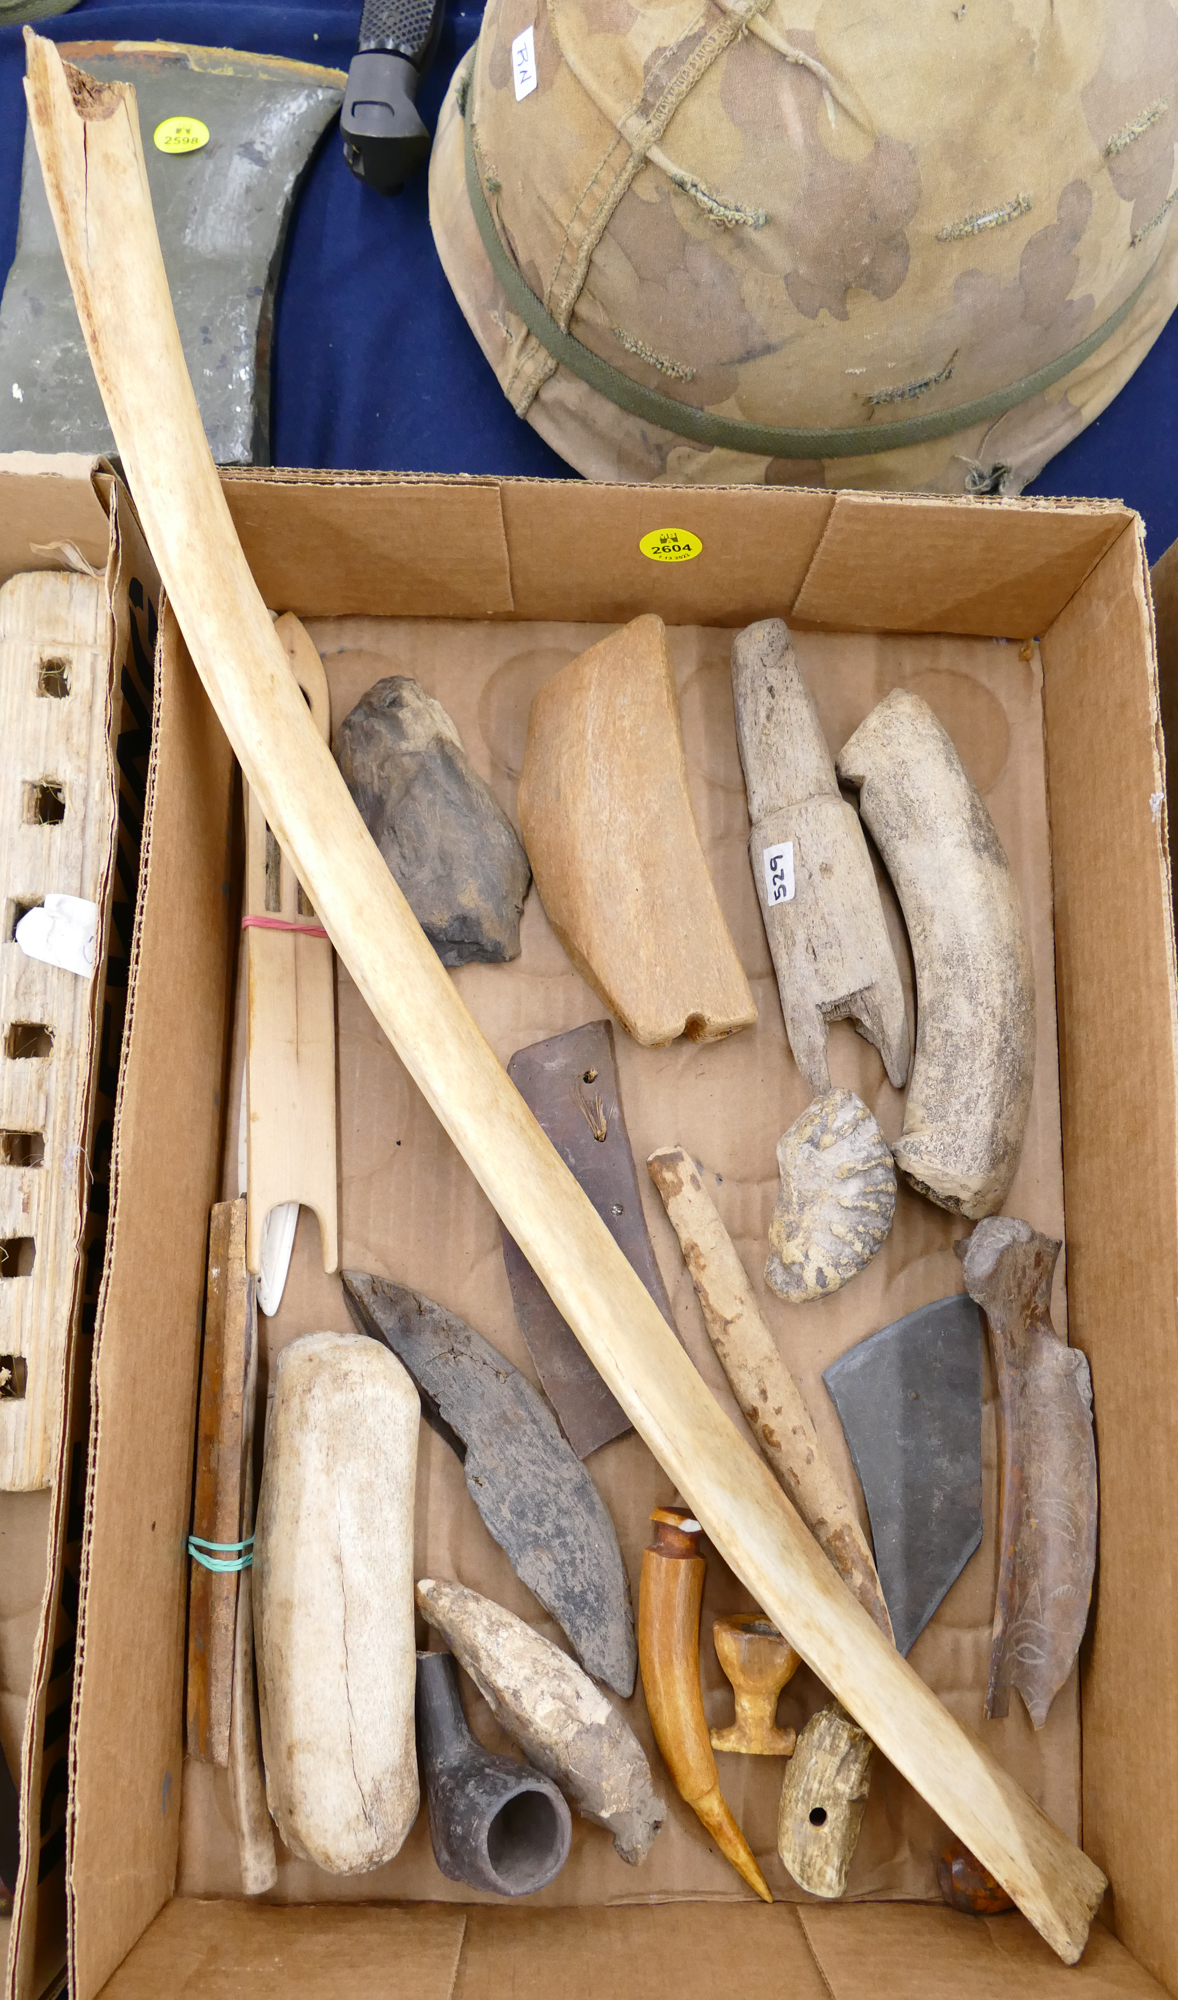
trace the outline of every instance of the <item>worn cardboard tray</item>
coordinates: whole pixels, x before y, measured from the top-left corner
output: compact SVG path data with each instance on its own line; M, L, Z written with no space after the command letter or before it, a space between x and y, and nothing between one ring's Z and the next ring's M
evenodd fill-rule
M95 728L110 742L110 770L96 762L91 782L109 782L118 802L114 836L88 865L100 910L98 958L102 971L73 1055L60 1048L46 1059L78 1062L71 1142L47 1133L45 1165L59 1174L61 1258L52 1270L43 1308L67 1336L45 1364L38 1429L50 1476L41 1488L0 1492L0 1739L21 1797L22 1861L10 1918L0 1920L6 1993L25 1999L60 1988L66 1977L66 1799L86 1466L91 1346L102 1276L111 1166L111 1129L126 1002L150 736L151 676L158 580L125 495L108 469L73 455L35 459L23 454L0 458L0 582L27 570L85 570L105 580L107 609L99 621ZM0 1123L43 1115L53 1077L34 1083L10 1056L8 1018L0 1018ZM0 1218L9 1226L26 1205L43 1272L50 1248L37 1229L48 1203L14 1165L0 1165ZM31 877L0 885L0 952L20 953L10 936L13 893L43 886ZM46 775L8 765L5 774L9 806L18 781ZM61 865L82 869L83 839L77 833ZM85 810L85 800L66 786L66 819ZM49 983L42 992L60 998L62 1019L74 1001ZM72 981L76 975L58 971L49 980ZM0 757L11 758L13 746L0 742Z
M766 1219L772 1145L797 1103L740 850L742 803L716 703L727 628L777 612L805 631L803 658L834 740L898 677L936 691L964 754L980 761L1036 926L1041 1038L1034 1131L1015 1201L1039 1226L1058 1226L1062 1150L1069 1326L1093 1364L1102 1477L1102 1554L1096 1619L1082 1660L1082 1782L1070 1699L1038 1740L1014 1717L1003 1752L1109 1873L1114 1889L1080 1970L1065 1973L1017 1916L982 1923L899 1898L928 1895L929 1831L895 1793L854 1886L867 1902L749 1907L676 1818L658 1884L587 1861L568 1901L532 1908L381 1902L442 1895L418 1831L387 1877L341 1886L288 1869L278 1891L296 1904L252 1909L233 1897L215 1782L181 1770L185 1569L205 1223L224 1143L232 937L233 763L168 615L161 622L155 745L128 1045L120 1094L112 1242L98 1345L68 1860L74 1993L328 1993L350 1983L388 1994L701 1994L738 1979L811 1993L944 1993L1151 1992L1151 1972L1178 1989L1178 1916L1171 1896L1177 1691L1171 1581L1178 1498L1168 1436L1178 1388L1173 949L1163 770L1148 588L1138 521L1116 505L953 501L747 490L668 494L654 489L271 474L226 478L229 501L267 601L311 618L337 682L338 713L394 657L444 696L486 773L506 785L538 653L563 658L601 627L653 608L674 627L697 810L713 847L720 896L763 1003L758 1030L717 1050L624 1051L623 1086L636 1151L677 1136L716 1164L747 1146L728 1216L750 1255ZM340 977L344 1255L420 1282L513 1347L492 1218ZM501 1052L601 1010L565 969L533 902L520 969L459 975ZM947 1288L949 1225L919 1205L907 1247L850 1287L841 1344ZM917 1661L972 1719L986 1578L965 1576ZM418 1488L425 1556L515 1602L507 1568L491 1578L458 1530L452 1472L428 1442ZM275 1339L339 1319L305 1239ZM641 1512L666 1489L633 1439L614 1499L633 1560L645 1539ZM639 555L640 535L667 525L692 529L704 546L694 563L662 570ZM773 1317L808 1388L829 1356L812 1312L786 1334L783 1307ZM738 1076L766 1061L776 1082L746 1133L728 1127ZM899 1113L861 1046L840 1033L841 1081L869 1083L888 1131ZM711 1367L664 1225L656 1243L693 1353ZM360 1068L377 1077L385 1121L354 1117ZM415 1138L423 1170L397 1181L394 1138ZM1060 1092L1053 1091L1051 888ZM352 619L421 621L358 630Z

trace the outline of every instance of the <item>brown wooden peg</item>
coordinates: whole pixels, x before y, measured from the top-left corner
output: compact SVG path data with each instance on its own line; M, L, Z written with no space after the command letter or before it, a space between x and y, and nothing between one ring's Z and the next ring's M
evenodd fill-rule
M730 1727L710 1732L711 1749L749 1755L792 1756L797 1741L794 1729L776 1727L776 1705L781 1692L802 1662L782 1634L763 1615L755 1613L717 1618L713 1624L713 1638L719 1663L734 1689L736 1718Z

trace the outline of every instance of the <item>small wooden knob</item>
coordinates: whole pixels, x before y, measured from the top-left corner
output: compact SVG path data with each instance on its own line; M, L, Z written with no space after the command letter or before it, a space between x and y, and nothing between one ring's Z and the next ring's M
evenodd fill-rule
M953 1908L968 1914L991 1915L1003 1913L1014 1908L1014 1902L997 1881L960 1840L954 1838L949 1841L938 1862L938 1882L944 1901Z
M802 1662L778 1630L759 1613L718 1618L713 1624L713 1638L718 1659L735 1692L735 1720L729 1728L710 1732L712 1749L752 1755L792 1756L796 1742L796 1731L776 1728L776 1706L781 1691Z

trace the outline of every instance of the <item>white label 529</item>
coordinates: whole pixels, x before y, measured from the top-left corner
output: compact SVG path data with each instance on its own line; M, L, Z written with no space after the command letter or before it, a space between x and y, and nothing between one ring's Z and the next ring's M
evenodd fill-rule
M762 852L766 901L769 907L793 900L795 894L794 845L792 841L785 841L766 848Z

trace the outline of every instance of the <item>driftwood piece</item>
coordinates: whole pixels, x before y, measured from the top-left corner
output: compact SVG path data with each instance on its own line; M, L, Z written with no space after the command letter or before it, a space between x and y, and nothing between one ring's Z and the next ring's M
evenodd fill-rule
M734 1691L735 1714L732 1726L709 1732L712 1750L749 1755L793 1755L797 1732L776 1726L776 1706L782 1690L802 1662L773 1624L754 1613L716 1619L713 1623L713 1640L718 1660Z
M746 1422L782 1486L844 1582L890 1640L892 1629L869 1542L823 1450L804 1400L760 1312L739 1257L692 1161L681 1147L662 1149L650 1156L647 1167L664 1202L702 1308L706 1328Z
M855 1851L870 1785L869 1769L874 1746L865 1733L837 1704L823 1707L810 1718L798 1738L794 1755L787 1764L779 1806L777 1841L779 1855L795 1881L810 1893L830 1900L844 1893L850 1861Z
M839 777L861 790L860 810L887 867L903 911L912 947L917 987L917 1035L902 1136L893 1149L896 1164L915 1187L939 1205L975 1220L1000 1209L1018 1164L1029 1109L1034 1067L1035 1010L1033 972L1016 885L987 808L967 775L950 738L927 704L913 693L897 688L875 707L844 746L836 760Z
M598 1020L517 1051L506 1068L511 1079L672 1327L674 1320L647 1230L619 1089L611 1022ZM517 1320L543 1387L575 1452L581 1458L632 1428L627 1417L607 1388L512 1237L503 1231L504 1257Z
M554 1783L526 1762L485 1750L473 1736L463 1711L453 1654L428 1651L417 1656L416 1740L427 1799L431 1842L437 1866L446 1877L501 1896L529 1895L547 1886L562 1869L571 1848L571 1823L567 1803Z
M577 969L640 1044L661 1047L681 1035L703 1042L723 1037L756 1021L756 1007L719 906L699 838L688 791L674 680L661 618L644 614L597 644L546 682L532 704L518 803L525 845L548 919Z
M508 962L518 957L520 922L531 878L527 856L508 818L468 759L453 721L441 705L408 676L389 676L372 686L338 727L335 756L362 817L443 965Z
M556 1781L571 1798L580 1814L610 1830L618 1856L633 1866L644 1860L665 1817L665 1805L654 1793L647 1759L633 1731L591 1679L553 1643L494 1601L449 1580L419 1579L415 1591L421 1615L441 1634L490 1707L502 1727L519 1743L530 1763Z
M151 214L133 91L94 83L62 61L52 43L29 33L26 95L55 223L95 371L152 549L194 663L243 768L365 999L415 1081L671 1482L687 1496L720 1554L817 1675L842 1696L887 1757L1002 1882L1055 1951L1069 1963L1079 1958L1106 1879L1044 1816L992 1755L949 1715L845 1590L762 1460L726 1418L574 1180L526 1111L388 874L306 709L238 542L188 381Z
M248 1569L238 1579L228 1759L230 1793L235 1821L243 1895L262 1895L277 1884L277 1871L273 1829L266 1801L264 1768L262 1760L253 1632L252 1582ZM258 1352L255 1315L245 1385L242 1435L243 1479L241 1539L253 1533L254 1525L253 1449L257 1400Z
M298 879L249 784L245 795L246 835L245 940L248 972L247 1145L249 1203L247 1257L249 1269L261 1279L260 1308L272 1316L281 1300L300 1203L313 1211L319 1223L325 1271L338 1268L336 1125L335 998L332 948ZM330 737L330 700L325 671L314 644L297 618L285 613L274 629L324 743Z
M77 1280L87 1202L96 1015L101 1006L104 914L116 836L116 788L110 687L112 623L104 578L42 571L10 578L0 589L0 1389L0 1491L30 1490L50 1485L57 1464L70 1332L82 1297ZM13 937L22 915L54 894L83 899L98 906L98 962L89 977L27 955Z
M813 1102L784 1133L776 1150L781 1189L769 1232L770 1253L765 1270L766 1283L783 1299L795 1304L827 1296L855 1277L877 1253L893 1224L896 1198L896 1179L891 1153L875 1119L855 1093L840 1088Z
M192 1529L193 1537L225 1548L239 1543L246 1529L248 1460L253 1427L250 1382L256 1382L257 1325L254 1284L245 1262L246 1201L217 1203L211 1211ZM187 1755L223 1767L228 1765L240 1572L213 1572L194 1558L190 1563L187 1694Z
M701 1821L724 1856L764 1902L774 1901L768 1885L721 1791L703 1707L699 1661L699 1621L706 1564L699 1552L700 1524L681 1507L654 1510L655 1540L643 1554L639 1607L639 1650L644 1697L656 1741L677 1790Z
M751 825L749 857L776 973L790 1049L801 1073L818 1096L830 1091L827 1034L829 1022L850 1018L858 1032L878 1049L891 1082L901 1089L908 1073L910 1041L902 986L862 828L853 806L840 795L831 756L783 620L767 619L744 629L732 644L732 675L738 742L745 777Z
M394 1858L420 1804L414 1745L413 1527L419 1405L411 1380L392 1354L363 1336L316 1332L291 1342L279 1355L255 1532L254 1605L261 1731L268 1806L289 1851L333 1873L366 1872Z
M1062 1244L1012 1217L984 1219L959 1249L967 1288L984 1314L994 1359L1000 1406L1000 1478L999 1567L986 1707L987 1719L1007 1715L1010 1688L1021 1691L1035 1728L1042 1728L1054 1697L1071 1671L1086 1627L1095 1570L1098 1500L1090 1368L1086 1357L1056 1334L1050 1315L1051 1281Z
M489 1532L506 1552L515 1572L562 1627L587 1670L628 1699L634 1688L636 1652L628 1581L614 1526L593 1480L562 1435L547 1404L525 1377L495 1348L457 1316L411 1289L358 1272L344 1271L345 1298L353 1318L367 1335L388 1345L406 1367L422 1395L426 1413L461 1458L469 1493Z

